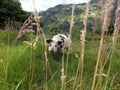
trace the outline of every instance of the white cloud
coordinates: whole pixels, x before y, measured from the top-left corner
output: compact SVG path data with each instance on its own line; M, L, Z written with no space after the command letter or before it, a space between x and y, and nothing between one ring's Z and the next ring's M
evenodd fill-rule
M35 4L35 8L39 11L46 10L51 7L53 7L59 4L67 4L74 3L71 1L74 1L75 4L80 3L86 2L87 0L34 0ZM25 11L33 11L33 0L20 0L22 7Z

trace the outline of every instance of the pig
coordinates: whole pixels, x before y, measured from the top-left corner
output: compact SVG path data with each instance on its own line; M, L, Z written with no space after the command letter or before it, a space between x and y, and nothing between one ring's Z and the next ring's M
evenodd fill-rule
M70 35L64 34L58 34L56 35L55 35L51 38L46 40L46 41L48 45L48 50L53 53L58 52L56 51L61 50L62 54L66 48L68 51L68 49L71 45L71 39Z

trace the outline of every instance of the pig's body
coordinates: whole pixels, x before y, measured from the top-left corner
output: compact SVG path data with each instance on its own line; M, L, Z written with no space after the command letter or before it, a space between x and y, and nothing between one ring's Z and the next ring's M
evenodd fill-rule
M54 36L52 37L54 38L46 40L49 46L49 48L48 48L50 52L56 52L60 49L63 53L65 48L69 48L71 44L71 39L69 35L62 34L58 34Z

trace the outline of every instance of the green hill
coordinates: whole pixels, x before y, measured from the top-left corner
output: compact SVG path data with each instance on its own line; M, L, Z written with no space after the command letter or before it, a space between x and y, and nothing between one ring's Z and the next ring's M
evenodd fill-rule
M40 13L40 14L43 18L44 30L54 30L52 29L67 31L69 30L70 22L71 18L72 6L71 4L67 5L58 5L52 8L50 8L46 11ZM97 18L97 24L98 28L96 28L100 30L100 27L101 23L100 23L102 12L102 8L100 4L101 3L97 1L99 0L92 0L90 5L90 9L88 22L88 29L89 31L93 29L92 28L94 25L94 23L93 23L95 19L94 14L96 14ZM85 13L86 8L85 5L86 4L76 4L75 6L74 17L75 15L74 20L75 22L73 30L74 29L81 30L83 27L83 21ZM115 12L116 8L117 4L116 6L117 3L115 5L114 11L112 13L112 17L116 18L115 17ZM117 0L115 1L116 3L117 1ZM114 22L114 19L113 20Z

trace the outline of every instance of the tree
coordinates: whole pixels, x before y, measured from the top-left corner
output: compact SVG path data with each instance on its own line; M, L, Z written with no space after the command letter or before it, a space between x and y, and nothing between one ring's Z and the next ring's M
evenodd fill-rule
M112 35L114 31L114 23L113 25L112 21L108 27L108 31L104 33L106 33L108 35Z
M70 24L66 19L64 22L59 25L59 29L64 31L68 31L70 26Z
M22 8L20 2L17 0L0 0L0 28L3 28L4 26L5 21L12 20L22 22L26 19L27 19L27 18L29 15L29 13L22 10Z

